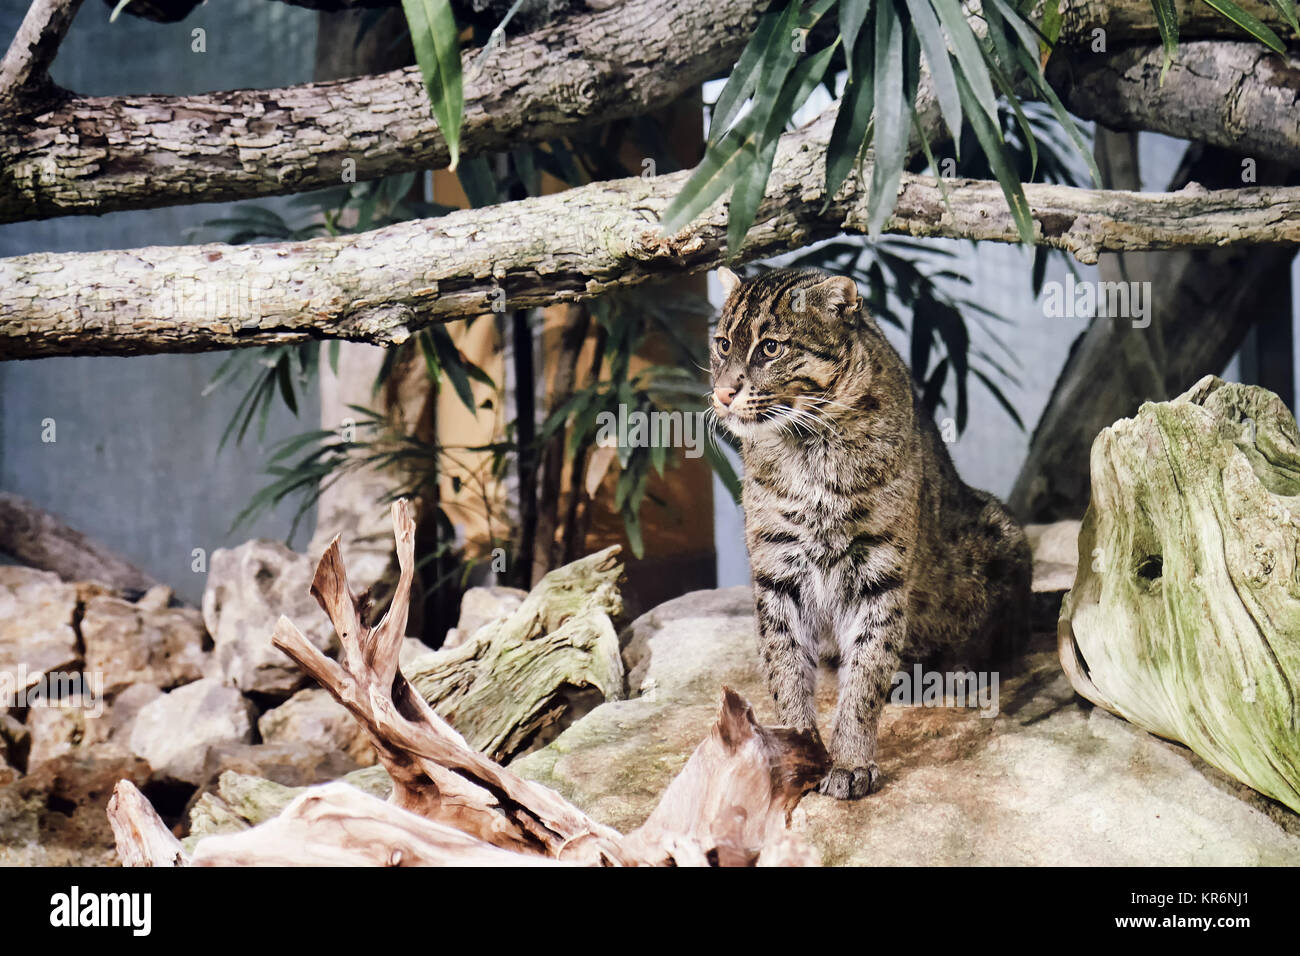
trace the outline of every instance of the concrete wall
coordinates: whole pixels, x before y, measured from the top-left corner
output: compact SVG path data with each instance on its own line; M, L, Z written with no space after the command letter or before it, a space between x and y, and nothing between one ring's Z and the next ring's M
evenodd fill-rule
M253 536L283 537L289 529L288 508L231 535L228 524L265 480L260 472L265 457L255 435L241 448L216 446L240 396L237 385L202 398L202 388L223 360L224 353L126 358L66 358L0 363L0 488L28 497L172 585L183 598L197 602L205 575L191 571L191 550L229 546ZM227 0L202 6L181 24L161 25L123 15L113 24L102 0L87 0L77 17L51 73L59 84L83 94L182 93L299 83L311 80L316 18L312 11L264 0ZM208 204L0 225L0 257L39 251L79 251L187 243L187 230L227 213L233 206ZM269 424L266 443L316 425L319 405L312 389L298 422L279 404ZM0 0L0 40L6 48L27 8L26 0ZM192 29L206 30L206 53L192 52ZM56 442L42 442L42 421L54 419ZM310 519L295 543L302 543L313 527ZM283 200L265 204L283 209Z

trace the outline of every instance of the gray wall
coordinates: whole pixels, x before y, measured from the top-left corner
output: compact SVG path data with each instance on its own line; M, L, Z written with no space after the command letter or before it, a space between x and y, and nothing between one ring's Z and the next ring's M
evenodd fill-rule
M191 549L211 550L258 536L283 538L289 529L288 508L231 535L228 524L265 480L260 473L265 456L254 437L218 453L217 444L241 394L237 382L202 398L202 388L225 357L220 353L127 358L68 358L0 363L0 488L28 497L172 585L185 600L198 601L205 576L191 571ZM110 25L108 8L99 0L86 0L51 71L57 83L83 94L190 93L246 87L273 87L311 80L317 16L311 11L265 0L227 0L202 6L181 24L159 25L124 15ZM187 231L234 208L228 204L210 204L0 225L0 257L40 251L80 251L187 243ZM297 422L280 404L268 427L267 442L315 426L320 412L313 388ZM25 0L0 0L0 40L6 48L27 8ZM206 29L206 53L191 52L191 30ZM41 442L42 419L56 420L56 442ZM313 529L309 519L296 544ZM283 210L283 199L264 203Z

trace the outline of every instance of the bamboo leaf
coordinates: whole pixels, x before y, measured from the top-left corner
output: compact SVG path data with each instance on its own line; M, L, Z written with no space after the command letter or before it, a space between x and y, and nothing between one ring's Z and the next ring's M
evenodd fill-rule
M1286 54L1285 46L1275 32L1256 17L1230 0L1204 0L1208 5L1279 54Z
M893 7L883 2L876 7L875 32L874 100L875 106L874 131L874 158L868 200L868 232L876 237L896 204L898 186L906 159L912 106L905 89L905 50L904 31ZM919 46L913 33L914 44L919 60Z
M761 16L755 31L714 104L710 121L709 143L713 144L719 141L726 132L745 101L751 96L757 84L768 49L777 28L787 11L772 9Z
M959 87L963 97L967 102L967 113L971 126L995 176L1003 190L1022 242L1033 245L1034 241L1033 217L1020 181L1012 165L1008 151L997 130L980 109L975 109L974 96L963 77L959 77Z
M1296 0L1270 0L1271 5L1278 10L1281 15L1295 33L1300 34L1300 22L1297 18Z
M997 104L992 82L978 42L970 25L965 18L958 0L930 0L947 35L960 70L973 94L975 100L993 123L997 123Z
M942 116L954 139L954 144L959 144L962 126L961 102L952 63L948 54L948 48L939 21L929 0L906 0L913 27L918 35L922 51L929 66Z
M867 139L874 105L874 43L862 42L855 45L850 56L849 78L841 98L841 102L827 147L826 171L828 196L833 196L851 172Z
M432 114L447 142L450 156L449 168L455 171L459 162L459 143L464 104L458 27L449 0L403 0L403 7L416 57L430 102Z
M1177 11L1173 0L1151 0L1161 38L1164 53L1160 79L1162 83L1177 51L1179 28Z

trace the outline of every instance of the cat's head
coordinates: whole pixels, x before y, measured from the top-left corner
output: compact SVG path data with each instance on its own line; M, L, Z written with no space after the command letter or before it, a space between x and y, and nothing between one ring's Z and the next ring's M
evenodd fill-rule
M858 321L863 307L854 280L813 270L773 270L744 281L724 267L718 273L727 294L711 343L712 407L721 423L742 439L783 432L793 435L833 416L834 401L829 397L846 368L850 341L849 330Z

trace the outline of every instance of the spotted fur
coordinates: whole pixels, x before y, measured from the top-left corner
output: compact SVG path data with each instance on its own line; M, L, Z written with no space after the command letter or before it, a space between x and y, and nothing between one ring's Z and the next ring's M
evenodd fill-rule
M721 424L739 437L745 469L743 499L763 665L782 723L817 730L814 685L818 657L838 663L839 692L829 737L833 768L820 789L838 798L859 798L878 787L877 724L895 673L903 660L941 669L989 668L1006 659L1027 637L1031 558L1024 532L995 497L963 484L901 358L864 310L853 280L808 270L775 270L744 282L724 270L723 283L731 287L712 341L713 408Z

